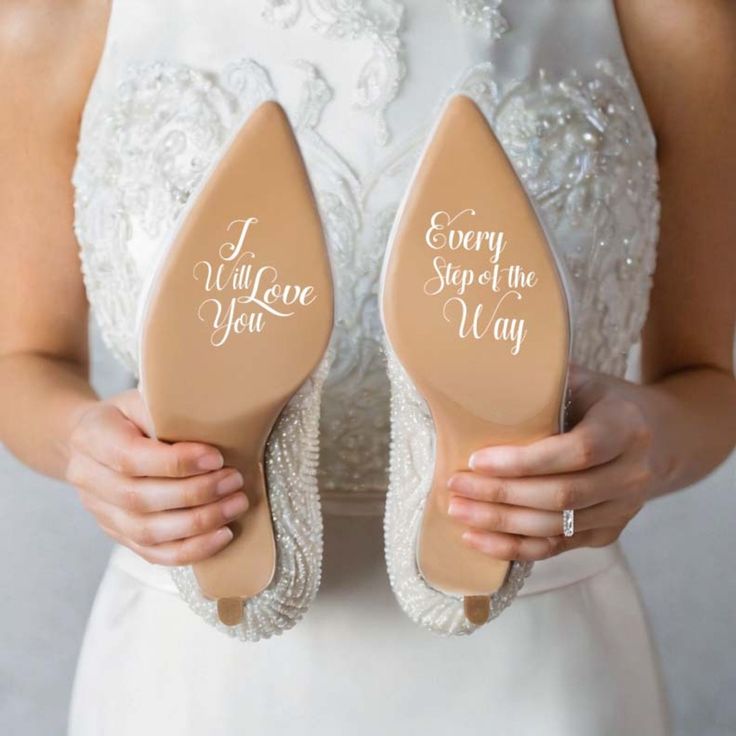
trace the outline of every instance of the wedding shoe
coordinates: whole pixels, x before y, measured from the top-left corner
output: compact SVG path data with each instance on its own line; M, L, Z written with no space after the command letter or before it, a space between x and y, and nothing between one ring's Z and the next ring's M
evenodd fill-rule
M322 525L316 479L320 393L330 363L328 346L333 322L332 274L319 216L302 158L286 115L278 104L268 101L256 108L236 131L191 196L146 291L139 318L141 391L157 437L165 441L200 441L219 447L227 465L241 470L250 507L233 525L234 541L210 559L172 572L181 594L195 612L225 632L246 640L258 640L291 627L302 615L317 591L321 569Z
M392 440L390 478L385 520L387 564L393 590L408 616L433 631L450 634L469 633L498 614L513 600L531 569L531 564L495 560L461 542L466 527L448 516L449 491L446 481L457 471L467 469L470 454L485 446L526 443L562 431L571 335L568 293L563 272L522 184L479 107L467 96L452 96L433 131L395 221L384 262L380 297L392 387Z

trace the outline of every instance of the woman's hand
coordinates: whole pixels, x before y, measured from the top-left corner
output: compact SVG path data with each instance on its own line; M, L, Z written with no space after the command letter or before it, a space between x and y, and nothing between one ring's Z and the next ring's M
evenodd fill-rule
M449 514L469 527L463 538L467 544L495 558L506 560L541 560L576 547L601 547L613 543L650 497L655 494L667 459L655 456L652 430L645 408L650 399L650 388L574 367L570 377L572 400L569 417L577 424L570 431L523 446L499 446L478 450L470 459L471 471L457 473L448 482L452 492ZM575 534L569 538L562 536L562 512L566 509L575 509Z
M82 502L106 533L150 562L165 565L185 565L206 559L228 544L234 535L226 525L236 519L248 506L247 496L242 492L243 478L239 472L223 467L223 455L215 448L204 444L187 442L168 444L151 439L143 432L148 419L138 390L131 390L106 401L96 403L81 416L70 438L70 456L66 477L78 490Z

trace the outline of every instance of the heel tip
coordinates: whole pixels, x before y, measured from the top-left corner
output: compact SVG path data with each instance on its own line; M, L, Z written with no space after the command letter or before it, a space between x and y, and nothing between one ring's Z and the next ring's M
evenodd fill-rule
M489 621L491 610L491 598L487 595L479 595L475 596L464 596L464 612L467 620L474 625L483 625Z
M244 600L241 598L220 598L217 602L217 610L219 619L225 626L234 626L240 624L243 618Z

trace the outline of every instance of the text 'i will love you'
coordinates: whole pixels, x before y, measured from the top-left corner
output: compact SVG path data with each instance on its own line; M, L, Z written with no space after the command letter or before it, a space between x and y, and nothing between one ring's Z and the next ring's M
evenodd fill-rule
M221 347L234 335L245 333L259 333L265 330L270 319L282 319L291 317L300 309L310 306L318 297L313 286L281 281L278 268L269 264L257 264L255 252L246 248L246 243L259 220L255 217L233 220L227 227L227 231L237 229L238 236L235 242L228 241L221 244L214 260L203 259L196 263L193 270L194 279L202 282L204 290L208 296L200 303L197 313L199 319L207 323L211 330L210 341L213 346Z

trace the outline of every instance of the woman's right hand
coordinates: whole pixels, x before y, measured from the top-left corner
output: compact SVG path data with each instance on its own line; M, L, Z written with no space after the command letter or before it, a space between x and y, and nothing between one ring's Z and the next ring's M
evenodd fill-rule
M206 559L227 545L234 537L227 525L241 515L248 506L241 474L232 468L224 468L222 455L216 448L201 443L185 442L170 444L151 439L147 430L148 418L140 393L136 390L131 390L95 404L81 415L70 437L70 452L66 478L78 490L81 501L106 533L150 562L165 565L187 565Z

